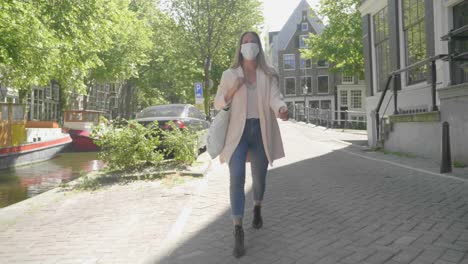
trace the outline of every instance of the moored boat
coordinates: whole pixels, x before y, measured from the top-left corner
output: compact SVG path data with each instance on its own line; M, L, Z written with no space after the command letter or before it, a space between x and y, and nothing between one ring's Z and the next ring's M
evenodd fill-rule
M4 169L10 167L18 166L51 159L68 146L71 142L70 136L62 131L56 122L42 121L26 121L24 110L24 105L14 104L0 104L0 169Z
M99 125L101 115L104 113L100 111L86 110L72 110L64 112L64 127L70 135L73 140L72 146L74 151L98 151L100 148L94 143L94 139L91 137L91 133L94 126Z

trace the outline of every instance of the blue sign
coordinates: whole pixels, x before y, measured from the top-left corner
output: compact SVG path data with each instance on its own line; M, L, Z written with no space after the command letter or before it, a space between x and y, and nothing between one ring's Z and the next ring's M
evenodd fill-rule
M203 102L203 87L201 82L196 82L194 86L195 90L195 103L198 104L202 104Z

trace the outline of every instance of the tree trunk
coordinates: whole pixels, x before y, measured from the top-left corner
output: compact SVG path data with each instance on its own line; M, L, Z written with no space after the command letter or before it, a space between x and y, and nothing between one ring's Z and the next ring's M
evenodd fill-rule
M203 90L204 96L204 100L205 114L209 117L211 117L210 108L210 77L211 63L211 59L209 56L205 59L204 68L204 92Z
M126 85L126 89L125 104L125 118L128 120L131 116L131 108L133 107L131 107L133 99L133 88L130 81L128 81Z

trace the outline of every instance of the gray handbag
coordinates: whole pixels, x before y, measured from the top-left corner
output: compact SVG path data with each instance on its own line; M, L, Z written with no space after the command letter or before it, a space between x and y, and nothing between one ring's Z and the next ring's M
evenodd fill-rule
M215 117L211 124L208 132L207 141L207 151L212 159L216 158L221 152L224 147L226 135L229 123L230 115L230 108L228 108L220 111Z

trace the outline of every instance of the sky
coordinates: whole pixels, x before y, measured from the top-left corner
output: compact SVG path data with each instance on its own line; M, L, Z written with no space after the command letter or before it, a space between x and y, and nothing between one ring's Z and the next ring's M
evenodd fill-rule
M289 17L300 2L302 0L261 0L263 3L263 14L265 19L264 32L279 31L286 22ZM316 7L320 0L307 0L309 4L312 8Z

